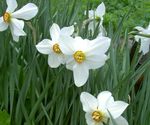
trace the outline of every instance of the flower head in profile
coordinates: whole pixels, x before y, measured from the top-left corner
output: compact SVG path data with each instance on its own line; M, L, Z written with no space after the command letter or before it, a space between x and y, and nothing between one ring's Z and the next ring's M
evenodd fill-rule
M65 27L61 29L60 28L57 24L54 23L51 27L50 30L50 35L52 39L53 40L45 39L43 40L36 45L37 50L41 53L44 54L48 54L48 63L51 68L57 68L60 64L64 64L65 62L65 57L61 50L59 43L60 43L60 35L66 37L64 36L69 36L73 34L74 30L74 26L66 27Z
M85 84L88 79L90 69L95 69L99 68L105 64L105 62L108 58L108 56L104 53L106 53L110 45L110 41L112 41L107 37L97 37L97 38L93 40L83 39L81 37L77 37L73 38L68 36L68 37L61 36L61 41L60 46L62 51L66 56L66 65L67 69L73 70L73 73L75 85L79 87Z
M103 21L103 17L105 14L106 9L105 8L105 4L103 2L95 9L97 10L89 10L89 16L88 14L89 19L94 19Z
M38 8L35 4L31 3L29 3L24 6L20 9L16 11L14 10L16 9L18 5L16 1L17 0L6 0L7 6L7 8L2 17L0 17L0 31L4 31L5 30L9 27L10 27L11 33L13 37L14 42L15 41L19 41L19 36L24 36L27 34L23 31L24 25L24 21L20 20L21 19L25 20L29 20L33 18L38 12Z
M104 36L107 34L102 24L103 24L103 16L105 15L106 7L105 9L105 5L103 2L95 9L97 10L90 10L88 11L88 15L89 19L93 20L89 23L88 29L92 31L92 33L94 33L94 29L97 27L99 27L100 34ZM94 20L95 18L95 22ZM99 22L100 20L100 24Z
M88 125L104 125L108 123L110 124L108 125L113 125L111 118L113 118L117 125L128 125L128 123L121 115L124 111L127 108L128 104L122 101L114 101L114 97L113 99L111 92L107 91L102 91L104 92L99 93L98 97L96 98L92 95L86 92L82 92L80 96L81 104L82 102L83 109L86 113L85 115L86 121Z
M141 40L141 44L139 52L143 52L144 55L149 52L150 40L150 38L149 38L142 36L136 35L135 38L137 42L140 40ZM134 28L138 30L140 34L149 35L150 35L150 23L149 25L145 30L144 28L139 26L138 26Z

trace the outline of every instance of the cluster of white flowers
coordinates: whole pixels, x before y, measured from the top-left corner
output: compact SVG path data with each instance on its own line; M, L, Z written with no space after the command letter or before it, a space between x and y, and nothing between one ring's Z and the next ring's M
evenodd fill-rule
M79 87L85 84L88 78L90 69L96 69L104 65L106 60L109 58L106 54L106 53L109 48L110 44L110 38L102 36L98 36L97 38L93 40L83 39L79 36L78 36L74 38L70 36L74 33L74 28L73 26L67 27L60 29L58 25L54 23L50 29L50 33L52 40L46 39L42 40L41 42L36 45L36 47L39 52L44 54L48 54L48 63L50 67L55 68L59 66L61 65L59 64L66 64L66 68L72 70L73 72L74 79L75 85Z
M96 25L99 25L99 30L100 34L94 40L84 39L79 36L73 37L74 30L74 26L64 27L62 29L55 23L51 26L50 31L51 40L49 39L44 39L35 46L40 53L48 55L48 65L52 68L56 68L62 64L66 65L66 68L73 71L74 82L77 87L83 86L87 82L89 75L89 70L99 68L103 66L108 58L106 53L110 46L111 39L105 36L106 34L103 25L102 26L103 21L103 17L105 13L105 6L103 2L97 7L96 11L92 10L89 11L89 19L96 20L100 21L100 23L96 22ZM104 91L99 94L97 99L93 96L86 92L82 92L80 98L83 105L83 109L86 113L85 117L88 125L103 125L107 123L111 125L113 124L111 119L111 115L114 119L118 125L128 125L128 123L121 115L128 105L127 103L120 101L115 101L110 92ZM19 41L19 36L24 36L27 34L23 31L24 25L24 20L29 20L36 16L38 12L38 8L34 3L29 3L20 9L16 11L14 10L17 8L17 4L16 0L5 0L8 6L4 15L0 19L0 31L3 31L10 27L11 33L14 41ZM89 30L93 30L94 24L92 20L89 25ZM146 32L148 31L141 28L136 28L142 32ZM149 39L142 38L143 40L148 41ZM143 51L147 53L147 50ZM138 38L140 37L135 37Z
M102 3L97 7L96 11L92 10L89 11L89 19L102 19L100 20L99 29L99 35L94 40L82 39L80 36L72 37L74 32L74 26L60 28L57 24L53 24L50 29L50 35L52 40L46 39L43 40L36 45L37 50L41 53L44 54L48 54L48 63L50 67L55 68L56 68L62 64L65 64L67 69L72 70L75 84L78 87L82 86L87 82L89 75L89 70L92 69L96 69L102 67L105 63L105 61L109 58L106 54L110 46L110 43L111 39L107 37L105 37L106 33L103 31L105 31L102 25L103 19L103 17L105 13L105 7L104 3ZM110 92L106 91L99 93L97 100L94 96L93 96L86 92L82 92L80 98L83 106L83 110L87 113L85 115L87 124L90 125L103 125L107 123L110 125L114 125L111 119L111 115L113 116L112 117L115 121L117 125L128 125L128 122L121 115L126 108L127 108L128 104L122 101L115 101ZM89 23L89 30L93 30L91 31L94 32L93 21ZM96 25L98 25L98 22L96 22Z

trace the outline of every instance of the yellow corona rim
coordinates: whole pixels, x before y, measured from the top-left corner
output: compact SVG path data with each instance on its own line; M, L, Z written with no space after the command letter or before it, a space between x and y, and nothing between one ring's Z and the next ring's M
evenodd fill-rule
M3 16L4 22L9 23L11 18L11 15L7 12L5 12Z
M76 51L73 56L74 56L74 58L77 63L81 63L85 61L86 57L84 53L81 51Z
M104 117L104 113L100 111L94 111L92 114L92 119L97 122L103 122Z
M53 51L58 54L62 53L60 48L58 44L54 44L53 47Z

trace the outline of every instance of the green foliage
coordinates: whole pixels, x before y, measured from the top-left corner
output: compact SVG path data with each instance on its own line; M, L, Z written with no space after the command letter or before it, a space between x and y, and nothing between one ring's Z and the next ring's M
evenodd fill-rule
M128 21L127 19L124 23L124 27L122 28L126 29L124 28L129 28L131 30L136 26L143 25L147 26L149 22L150 18L150 15L148 14L150 11L150 0L149 2L146 0L115 0L112 2L109 1L109 0L105 0L107 1L103 1L107 4L105 5L110 7L107 8L106 20L106 24L108 24L111 20L113 24L114 23L115 26L118 21L118 19L122 18L124 14L130 10L131 11L128 17Z
M11 125L86 125L85 116L80 101L79 96L82 91L87 91L96 96L101 91L108 90L112 92L116 99L124 100L130 104L127 110L123 115L128 120L130 125L149 125L150 121L150 83L150 55L141 63L141 59L142 55L138 53L139 45L135 46L135 51L131 55L131 46L129 41L135 42L128 36L128 32L134 27L138 25L148 25L150 18L150 1L146 0L105 0L107 11L104 21L109 37L113 40L109 52L110 58L102 68L90 71L90 76L88 82L83 87L78 88L74 85L73 80L72 72L66 69L65 66L60 66L59 68L55 69L50 68L47 63L47 56L38 53L35 47L35 45L44 38L50 38L49 33L49 28L52 24L54 22L58 23L61 27L71 25L77 22L77 25L80 35L87 38L93 38L93 36L89 35L86 28L81 30L82 23L86 18L83 12L87 9L94 8L101 2L98 0L35 0L18 0L19 8L29 2L34 2L40 8L37 17L25 24L26 37L22 37L18 43L12 42L12 37L9 30L0 33L0 106L2 110L5 109L10 115L10 116L4 111L0 113L0 123L5 122L1 125L9 124L11 118ZM0 15L2 15L6 7L6 1L0 1Z
M9 114L5 111L0 111L0 125L10 125L10 118Z
M116 27L119 20L123 17L126 12L130 11L130 14L128 16L128 20L125 21L124 24L123 30L126 30L124 29L129 28L131 30L136 26L142 25L147 26L149 23L150 17L149 12L150 14L150 1L148 0L112 0L114 1L106 0L100 0L102 1L96 0L90 0L90 8L95 9L100 2L104 2L106 6L106 10L107 12L105 16L104 23L107 27L110 22ZM86 3L86 0L83 1Z

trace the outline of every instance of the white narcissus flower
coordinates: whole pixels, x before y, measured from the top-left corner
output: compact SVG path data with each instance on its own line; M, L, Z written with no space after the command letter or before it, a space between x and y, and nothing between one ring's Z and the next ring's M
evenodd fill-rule
M41 41L41 42L36 45L37 50L41 53L44 54L48 54L48 63L51 68L57 68L60 64L64 64L65 62L65 57L61 50L59 43L60 43L60 35L65 36L69 36L73 34L74 30L74 26L66 27L65 27L61 29L60 28L57 24L54 23L51 27L50 30L50 35L52 39L53 40L45 39Z
M81 104L82 102L83 109L86 113L85 115L86 121L88 125L106 125L104 124L109 123L109 125L113 125L112 120L111 122L111 117L114 119L117 124L118 125L128 125L128 124L127 120L122 117L121 115L124 111L127 108L128 104L122 101L114 101L114 97L113 99L111 92L107 91L102 91L104 92L99 93L98 97L96 98L92 95L86 92L82 92L80 96ZM111 114L111 116L109 115Z
M93 40L83 39L80 37L73 38L71 37L67 37L61 36L61 40L60 45L62 51L66 56L66 68L74 71L73 72L73 73L75 85L79 87L85 84L88 78L90 69L96 69L102 67L105 63L105 62L108 58L108 56L104 53L106 53L110 45L110 38L106 37L97 37L97 38Z
M19 36L24 36L27 34L23 31L24 25L24 21L20 20L21 19L25 20L29 20L36 16L36 15L38 12L38 8L35 4L31 3L29 3L24 6L20 9L16 11L14 10L16 9L18 5L16 1L17 0L6 0L7 4L8 7L7 7L6 11L2 17L0 17L0 31L4 31L5 30L9 27L10 27L11 33L13 37L14 42L15 41L19 41Z
M89 10L89 16L88 14L90 20L91 19L101 19L101 24L103 20L103 16L105 15L106 8L105 10L105 4L102 2L97 8L94 12L94 10Z
M135 38L137 42L140 40L141 40L141 44L139 52L143 52L144 55L149 52L150 42L150 38L145 37L143 36L135 35ZM141 35L142 34L150 35L150 23L149 25L145 30L144 28L139 26L138 26L134 28L137 29Z
M88 15L89 19L96 19L96 21L91 21L89 24L88 29L92 31L93 34L94 32L94 30L98 25L99 24L99 28L100 34L103 34L101 35L106 36L107 33L106 32L102 24L103 24L103 16L105 15L106 7L105 9L105 4L102 2L97 8L96 10L89 10L88 14L90 15ZM99 22L100 19L100 24L97 22Z

